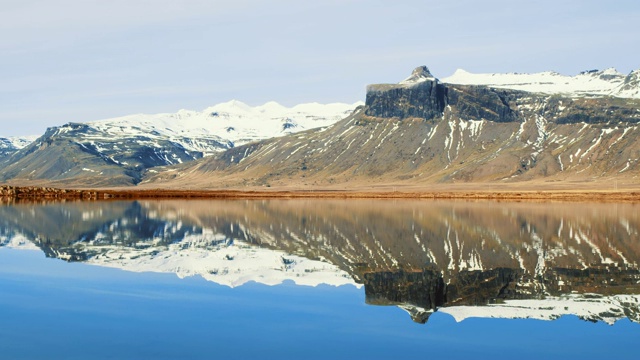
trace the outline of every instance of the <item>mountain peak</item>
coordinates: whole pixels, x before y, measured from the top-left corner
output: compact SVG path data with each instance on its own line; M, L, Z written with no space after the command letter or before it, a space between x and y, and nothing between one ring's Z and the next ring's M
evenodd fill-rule
M250 110L250 106L238 100L232 99L230 101L218 104L213 107L217 107L221 109L230 110L237 110L246 111Z
M460 76L464 75L471 74L471 73L463 69L459 68L458 69L457 68L452 76Z
M404 80L399 83L402 84L412 84L421 82L426 81L438 81L430 72L427 66L422 65L415 68L410 76Z

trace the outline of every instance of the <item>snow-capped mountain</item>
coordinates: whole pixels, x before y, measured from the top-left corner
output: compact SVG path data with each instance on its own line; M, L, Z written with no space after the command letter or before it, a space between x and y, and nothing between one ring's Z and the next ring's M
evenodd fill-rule
M456 70L454 74L448 77L441 79L443 83L465 85L481 85L493 87L518 90L536 93L553 94L559 94L570 97L599 96L611 96L625 98L640 98L640 70L636 70L625 76L613 68L609 68L601 71L597 70L584 71L574 76L568 76L553 72L546 72L530 74L524 73L510 73L502 74L498 73L480 74L474 74L461 69Z
M17 151L27 146L31 143L37 139L37 136L26 136L22 137L12 137L4 138L0 137L0 162L5 157L12 154Z
M37 139L37 136L22 136L20 137L16 137L0 138L0 148L8 147L12 147L16 149L21 149L25 147Z
M29 145L0 161L0 180L19 178L24 180L57 181L67 184L71 181L92 186L117 185L128 185L137 183L145 170L152 167L177 164L202 158L248 142L289 134L309 129L327 126L347 116L360 104L343 104L337 103L324 105L315 103L303 104L288 108L272 102L254 108L235 100L208 108L201 112L182 110L174 114L136 115L84 123L72 123L48 129L46 133Z
M189 152L201 152L206 156L233 146L237 146L253 141L285 135L309 129L328 126L347 116L362 103L348 104L339 103L327 104L309 103L287 108L275 102L269 102L261 106L251 107L237 100L234 100L207 108L200 112L180 109L177 113L149 115L141 114L85 123L89 127L97 131L98 136L115 138L148 137L152 140L157 139L170 139L181 145ZM219 142L218 147L197 142L202 139L209 139ZM95 135L85 137L91 143L101 140Z
M471 74L461 71L441 82L424 66L420 66L406 79L396 84L376 84L367 86L365 105L307 105L286 109L274 103L252 108L234 101L209 108L202 112L181 111L176 114L141 115L53 128L35 142L0 162L0 181L39 182L54 186L113 186L145 183L151 186L205 188L283 186L310 187L330 187L345 184L393 183L415 185L456 182L587 181L609 181L614 177L631 185L640 174L640 94L640 70L625 76L612 69L585 72L571 78L555 73L525 74ZM297 131L330 124L318 131Z
M297 187L327 187L376 183L418 185L437 183L465 182L578 181L609 181L613 176L631 184L640 173L640 125L640 98L625 98L602 95L619 88L618 94L632 95L639 89L632 84L637 72L625 77L610 71L581 74L574 83L558 75L548 73L550 88L537 76L495 75L496 80L488 85L462 85L443 82L435 78L426 67L422 66L414 70L411 76L397 84L376 84L368 86L365 105L346 118L320 132L304 132L236 147L220 154L172 169L171 173L150 174L142 183L170 183L174 186L289 186L294 180ZM566 82L571 93L565 94L559 86ZM478 78L476 82L486 84L492 76ZM522 89L496 88L495 84L517 88Z

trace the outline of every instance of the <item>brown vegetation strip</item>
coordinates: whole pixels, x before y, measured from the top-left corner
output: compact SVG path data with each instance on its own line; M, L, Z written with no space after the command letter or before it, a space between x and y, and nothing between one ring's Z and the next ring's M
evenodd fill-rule
M162 189L154 190L126 189L110 190L106 189L84 190L75 190L39 187L24 187L0 186L0 197L20 199L78 199L95 200L118 199L169 199L173 198L188 199L259 199L282 198L306 198L399 199L480 199L503 200L521 200L596 201L613 201L640 202L640 191L627 192L605 191L500 191L378 191L339 190L335 191L327 190L281 190L259 191L225 190L168 190Z

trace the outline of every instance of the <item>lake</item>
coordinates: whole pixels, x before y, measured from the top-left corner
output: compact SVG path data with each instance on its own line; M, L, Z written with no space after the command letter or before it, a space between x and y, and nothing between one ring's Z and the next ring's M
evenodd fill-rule
M507 357L528 358L636 358L640 327L640 205L617 203L478 202L471 201L298 199L294 200L167 200L84 202L7 203L0 206L0 359L139 359L354 358L381 359L402 357L431 358Z

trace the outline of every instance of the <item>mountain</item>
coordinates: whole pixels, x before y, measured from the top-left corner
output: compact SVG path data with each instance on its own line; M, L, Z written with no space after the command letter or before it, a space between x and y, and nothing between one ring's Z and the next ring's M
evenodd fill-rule
M551 320L571 313L587 320L611 323L626 317L640 323L640 218L634 204L510 203L442 201L326 200L189 201L87 202L34 204L25 203L0 207L0 246L31 248L35 245L49 257L135 271L150 271L174 273L181 277L198 275L210 281L236 287L249 281L274 285L288 279L303 285L362 285L367 304L402 307L418 322L425 322L434 311L449 313L459 320L471 317L537 318Z
M137 184L143 171L152 167L182 163L205 157L249 142L292 133L316 127L328 126L348 115L358 104L351 105L338 103L325 105L315 103L303 104L288 108L272 102L254 108L235 100L208 108L201 112L182 110L174 114L136 115L84 123L72 123L47 129L46 133L29 145L18 151L12 151L0 161L0 181L38 181L64 185L107 186Z
M34 141L38 137L34 136L28 136L24 137L12 137L4 138L0 137L0 164L3 159L11 155L21 149L27 146Z
M609 71L584 73L576 77L569 95L560 87L552 93L546 93L531 84L545 82L547 78L565 79L560 76L548 73L527 76L503 75L489 85L463 85L440 82L425 66L416 68L409 78L397 84L368 85L365 105L358 108L352 115L321 131L308 131L240 146L201 160L148 175L142 182L157 186L223 187L228 186L294 186L298 187L345 186L357 187L388 183L406 185L445 183L503 183L529 181L553 181L608 182L613 178L633 184L640 171L640 128L640 99L605 95L603 83L610 84L610 89L621 89L617 95L635 94L639 88L633 81L637 71L626 77ZM507 84L522 90L499 87L495 84ZM512 85L511 77L520 79L518 84ZM565 80L554 80L558 85Z

